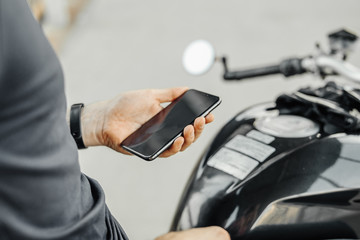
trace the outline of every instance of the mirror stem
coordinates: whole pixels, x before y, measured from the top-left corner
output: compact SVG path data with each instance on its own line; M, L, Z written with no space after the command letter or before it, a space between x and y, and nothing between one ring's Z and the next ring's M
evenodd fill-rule
M224 67L224 73L225 75L228 71L227 63L227 59L224 55L222 58L222 62Z

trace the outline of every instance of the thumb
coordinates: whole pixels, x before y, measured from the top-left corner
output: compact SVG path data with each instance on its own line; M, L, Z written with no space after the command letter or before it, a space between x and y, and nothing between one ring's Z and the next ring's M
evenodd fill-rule
M177 88L159 89L154 89L153 92L157 100L162 103L163 102L171 102L182 95L183 94L190 88L187 87L175 87Z

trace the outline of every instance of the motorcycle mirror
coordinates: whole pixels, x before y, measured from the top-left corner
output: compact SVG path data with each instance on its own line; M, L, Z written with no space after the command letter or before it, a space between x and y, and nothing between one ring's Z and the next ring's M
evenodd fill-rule
M184 68L189 74L194 75L200 75L204 74L208 71L209 71L213 64L215 60L215 51L213 47L208 41L202 40L196 40L188 45L185 50L183 56L182 61Z

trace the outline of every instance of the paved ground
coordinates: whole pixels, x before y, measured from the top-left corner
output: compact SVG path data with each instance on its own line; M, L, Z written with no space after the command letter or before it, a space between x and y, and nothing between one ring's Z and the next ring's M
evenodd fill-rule
M269 1L263 0L242 1L236 0L211 1L201 0L196 1L190 0L175 1L157 0L148 1L108 0L106 1L91 1L75 25L61 53L61 59L65 70L67 91L69 104L77 102L88 103L113 96L127 90L143 88L160 88L183 85L211 92L222 97L224 103L215 111L216 121L207 128L201 139L187 151L169 159L159 159L149 163L134 157L127 157L102 147L80 151L81 164L83 171L101 183L107 195L107 202L113 213L126 230L131 239L138 240L152 239L156 236L167 231L183 188L190 173L200 155L222 125L237 112L248 105L271 100L281 92L293 90L304 85L313 84L314 78L307 76L286 81L280 76L271 77L238 83L227 83L222 81L220 77L222 70L218 64L208 74L197 78L189 76L183 71L181 64L182 51L190 41L201 38L209 40L215 45L218 53L230 55L230 67L244 67L272 63L289 56L302 56L313 51L315 41L326 43L325 34L330 31L346 26L360 34L360 1L354 0L341 1L337 0L304 0L300 1L278 0ZM360 65L360 50L350 60L355 64Z

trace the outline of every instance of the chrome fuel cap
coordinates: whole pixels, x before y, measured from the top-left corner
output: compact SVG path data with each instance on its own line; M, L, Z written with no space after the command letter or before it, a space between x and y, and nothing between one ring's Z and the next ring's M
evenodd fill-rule
M278 116L261 118L257 119L254 123L255 128L262 132L276 137L287 138L301 138L313 136L319 132L320 128L319 124L309 119L300 116L290 115L280 115Z

